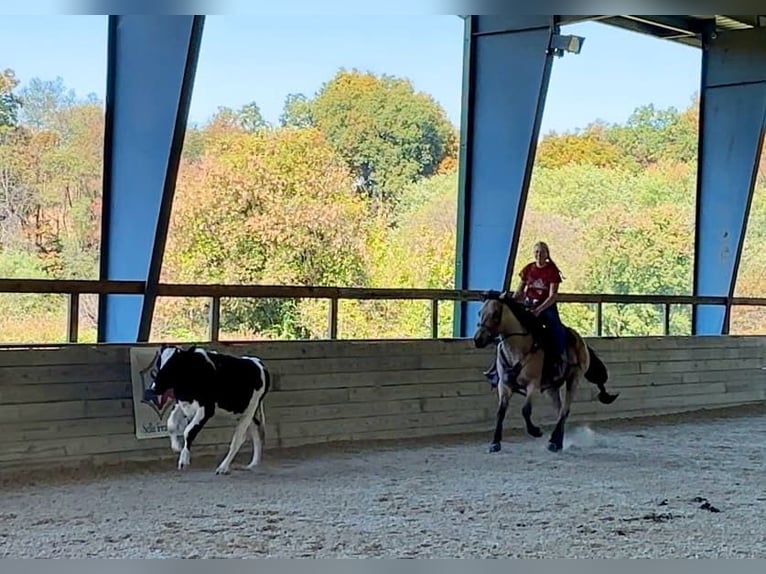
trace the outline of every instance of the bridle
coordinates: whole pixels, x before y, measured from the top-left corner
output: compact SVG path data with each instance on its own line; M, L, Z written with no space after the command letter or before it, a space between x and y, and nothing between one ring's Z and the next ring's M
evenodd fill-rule
M499 343L511 337L518 336L529 336L532 334L526 329L521 332L500 333L499 328L502 318L502 312L497 320L493 320L493 324L490 326L483 324L481 325L488 330L495 340L499 339ZM498 301L511 312L513 311L505 300L505 296L501 293L493 291L488 291L483 294L483 298L485 302L489 300L494 300Z

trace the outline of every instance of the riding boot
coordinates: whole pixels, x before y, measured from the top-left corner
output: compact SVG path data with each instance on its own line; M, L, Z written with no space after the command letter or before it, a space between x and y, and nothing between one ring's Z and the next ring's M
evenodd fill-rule
M517 384L517 380L519 375L521 371L522 366L520 362L515 364L511 369L506 371L505 376L504 384L513 389Z
M543 379L548 380L552 383L559 380L564 376L566 367L566 360L563 355L551 355L550 359L546 358L543 367Z
M497 386L499 382L499 376L496 364L496 359L493 359L492 363L489 369L483 372L484 376L488 379L493 389Z
M521 371L521 364L516 362L510 370L506 369L503 383L511 388L515 386L516 381ZM483 375L487 378L490 383L492 388L495 389L500 381L499 373L495 362L494 360L489 369L483 372Z

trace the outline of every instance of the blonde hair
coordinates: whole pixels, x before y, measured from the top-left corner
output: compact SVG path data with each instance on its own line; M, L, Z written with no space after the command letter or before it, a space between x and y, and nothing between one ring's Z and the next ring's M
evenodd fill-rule
M537 241L533 247L539 247L545 250L546 254L546 261L554 265L560 274L562 279L564 279L563 273L561 273L561 269L559 267L550 256L550 250L548 244L544 241Z

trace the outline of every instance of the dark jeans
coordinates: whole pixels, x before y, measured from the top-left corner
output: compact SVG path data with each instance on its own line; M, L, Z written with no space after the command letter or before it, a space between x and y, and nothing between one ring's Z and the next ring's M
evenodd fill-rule
M547 322L550 327L556 342L559 354L563 354L565 350L566 341L564 328L561 322L556 303L543 311L539 316L541 318Z

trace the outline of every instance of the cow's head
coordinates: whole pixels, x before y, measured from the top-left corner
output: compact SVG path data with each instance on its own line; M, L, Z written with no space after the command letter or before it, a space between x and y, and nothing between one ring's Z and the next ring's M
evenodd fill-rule
M173 398L174 377L173 372L177 369L179 361L178 360L184 352L180 347L162 344L154 359L154 363L150 372L152 382L143 395L145 400L151 400L157 396L168 395L169 398Z

